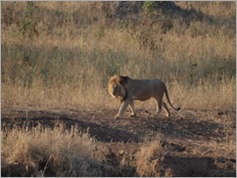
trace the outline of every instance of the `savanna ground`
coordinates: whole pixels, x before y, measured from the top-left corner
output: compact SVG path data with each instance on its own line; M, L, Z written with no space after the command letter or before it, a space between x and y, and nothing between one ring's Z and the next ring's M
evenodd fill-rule
M1 2L2 29L1 40L1 176L8 176L190 176L236 176L236 32L236 2ZM135 106L138 112L136 118L129 118L127 112L124 118L117 120L113 119L118 110L119 102L111 98L107 91L107 80L114 74L128 75L133 78L159 78L167 84L171 100L175 106L180 106L181 110L177 112L171 110L171 115L168 119L162 114L154 117L155 102L151 100L144 102L136 102Z

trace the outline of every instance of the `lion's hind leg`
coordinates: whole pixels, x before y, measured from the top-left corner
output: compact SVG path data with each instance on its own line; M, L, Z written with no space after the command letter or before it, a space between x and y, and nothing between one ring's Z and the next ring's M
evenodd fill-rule
M155 115L159 115L161 112L163 108L166 114L166 117L169 117L170 116L170 112L165 102L162 101L163 95L162 95L160 96L159 96L155 98L157 105L157 107Z
M168 108L167 107L166 103L164 102L162 102L162 106L164 109L166 113L166 117L169 117L170 116L170 112Z
M157 107L155 115L159 115L161 112L163 108L165 112L166 113L166 117L169 117L170 116L170 112L165 102L163 102L161 98L154 98L156 99Z
M158 97L154 99L156 100L156 105L157 106L156 110L155 115L159 115L162 110L162 98Z

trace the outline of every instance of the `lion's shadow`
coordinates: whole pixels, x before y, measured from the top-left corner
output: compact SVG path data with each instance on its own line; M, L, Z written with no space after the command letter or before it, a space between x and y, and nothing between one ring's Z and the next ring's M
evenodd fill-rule
M2 130L11 128L16 127L25 127L32 128L40 125L44 127L54 128L60 124L64 125L65 129L70 130L72 126L77 126L81 132L86 132L97 140L103 142L141 142L146 135L151 135L150 133L156 134L160 133L166 136L173 138L177 138L197 140L218 140L226 137L226 131L224 127L218 123L214 123L209 120L201 120L197 118L192 117L183 119L179 117L168 118L162 117L152 118L154 117L147 118L143 116L135 118L126 118L116 121L111 118L106 118L97 114L94 119L87 118L81 117L74 117L65 114L60 116L46 114L46 116L39 115L28 118L22 116L15 119L14 122L6 118L2 117L1 122L2 120Z
M71 131L69 130L73 127L71 126L77 127L79 132L87 133L92 137L99 141L104 142L138 142L140 138L136 135L132 133L119 128L117 129L109 127L109 126L97 124L89 121L84 121L84 119L76 118L72 118L69 116L64 115L60 117L49 116L43 117L45 116L39 116L30 118L22 117L17 118L14 122L4 118L2 118L2 122L1 127L3 131L15 128L21 128L25 129L30 130L33 128L40 126L44 128L49 128L54 129L57 127L61 127L66 130Z
M164 118L160 118L162 119L152 119L150 124L149 125L153 124L157 124L159 126L155 127L152 127L151 130L162 133L163 134L172 137L177 138L181 138L197 140L210 139L216 139L225 137L225 131L222 125L208 121L200 120L196 118L177 119L175 118L170 119Z

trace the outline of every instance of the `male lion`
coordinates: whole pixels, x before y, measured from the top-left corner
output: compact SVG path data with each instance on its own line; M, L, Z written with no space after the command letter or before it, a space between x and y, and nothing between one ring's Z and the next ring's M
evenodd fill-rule
M128 105L131 111L131 116L135 116L134 105L134 100L138 100L143 101L147 100L153 97L156 101L157 102L157 106L156 115L157 115L161 112L162 108L163 107L166 113L166 116L169 117L170 113L164 101L162 101L163 95L165 94L168 102L172 108L177 111L181 108L176 108L171 104L166 86L163 81L156 79L148 79L144 80L136 79L132 79L126 76L116 75L109 79L108 86L108 90L111 96L120 100L121 101L121 105L119 110L115 118L116 119L120 118L123 114L127 107Z

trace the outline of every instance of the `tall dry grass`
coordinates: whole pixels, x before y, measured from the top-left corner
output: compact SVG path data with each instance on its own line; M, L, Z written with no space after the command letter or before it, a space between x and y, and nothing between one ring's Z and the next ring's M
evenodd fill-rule
M146 176L150 177L157 176L155 177L165 176L160 174L160 170L162 165L157 164L158 160L161 160L163 156L164 156L166 151L162 148L161 144L162 139L162 135L158 135L153 141L145 141L143 145L142 145L139 153L137 156L137 173L141 176ZM170 175L165 175L168 176Z
M235 109L235 91L236 55L235 48L236 44L235 37L235 2L204 2L200 3L192 2L179 2L175 3L185 12L193 13L187 19L178 14L175 19L164 13L161 17L157 15L157 22L152 26L148 25L152 22L151 14L137 13L137 20L132 13L122 20L113 17L114 12L113 3L89 2L2 2L2 11L2 108L9 107L41 107L45 108L92 107L111 107L115 106L106 90L109 77L115 74L129 75L134 78L158 78L164 80L169 87L171 97L174 102L179 104L184 108L208 108ZM111 14L113 20L109 19Z
M15 176L19 174L18 176L57 176L61 177L74 176L102 176L103 172L100 166L100 162L96 156L96 147L99 143L94 140L86 133L81 133L76 127L72 127L70 131L65 131L64 125L59 125L59 127L55 127L51 129L39 126L31 130L27 129L22 129L14 128L13 130L2 133L2 173L6 176ZM13 172L12 175L5 175L11 173L10 168L15 165L18 165Z

